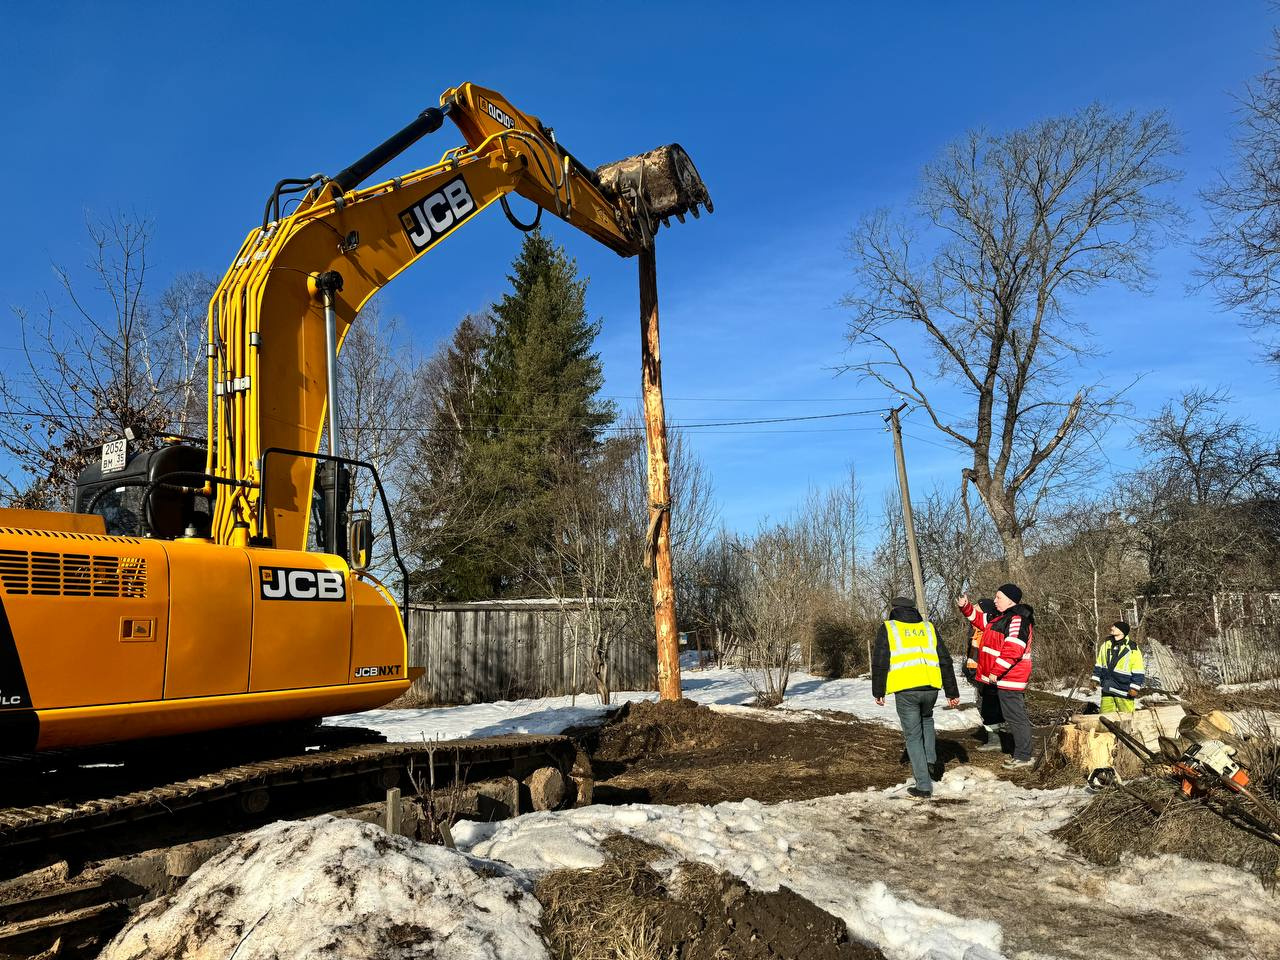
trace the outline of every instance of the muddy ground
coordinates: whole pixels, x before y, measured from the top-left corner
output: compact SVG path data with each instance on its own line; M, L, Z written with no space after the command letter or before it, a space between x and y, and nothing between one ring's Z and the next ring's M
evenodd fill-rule
M688 700L673 702L637 702L625 705L602 726L575 731L590 756L596 778L594 803L710 804L752 798L763 803L809 799L901 784L911 773L898 729L834 713L822 715L781 711L715 710ZM799 960L874 960L884 954L850 937L844 923L786 887L769 894L751 890L739 880L701 865L683 864L667 880L645 864L655 856L640 841L620 836L606 849L610 859L596 870L561 870L542 879L535 890L544 907L543 930L557 960L620 960L633 957L696 960L795 958ZM946 732L938 737L939 759L949 766L966 764L996 769L1005 756L973 750L979 743L968 733ZM1022 774L1012 779L1033 780L1034 774ZM1040 705L1041 712L1061 704Z
M577 732L591 758L596 778L595 803L714 803L752 798L764 803L809 799L871 788L882 789L904 782L910 772L900 731L894 727L858 720L842 714L815 715L783 711L719 711L684 700L677 702L638 702L626 705L602 727ZM968 732L943 732L938 735L938 757L947 767L967 764L998 770L1006 755L977 751L978 741ZM1038 778L1033 774L1000 772L1015 781L1030 784ZM1062 706L1038 704L1041 713ZM965 711L978 726L977 710Z
M766 893L750 889L743 881L700 864L683 863L665 878L647 864L665 852L633 837L616 835L603 841L607 862L595 869L556 871L541 878L534 891L543 905L542 928L552 955L559 960L645 960L656 957L665 960L759 960L883 960L883 952L850 938L845 923L786 887Z

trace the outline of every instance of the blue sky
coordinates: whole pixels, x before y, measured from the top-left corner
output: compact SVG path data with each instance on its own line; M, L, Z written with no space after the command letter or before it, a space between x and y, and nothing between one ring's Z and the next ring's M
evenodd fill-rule
M279 178L337 171L463 80L493 87L555 127L560 141L591 166L674 140L688 148L712 191L717 213L662 233L659 248L665 386L672 421L792 416L886 407L885 390L832 372L843 361L847 314L837 303L851 285L843 240L861 214L908 203L922 165L970 127L1006 130L1098 100L1120 109L1166 109L1186 141L1179 197L1201 224L1196 194L1229 159L1233 98L1266 65L1275 13L1263 0L1214 5L1188 2L724 4L717 3L432 5L293 3L5 3L6 42L0 70L7 148L0 152L7 216L0 238L0 306L32 305L56 284L50 265L85 261L84 215L125 208L154 219L153 267L157 293L176 272L221 273ZM1130 395L1139 415L1191 385L1232 385L1239 410L1273 430L1280 426L1273 371L1262 365L1248 333L1205 294L1187 290L1191 251L1182 245L1160 253L1158 282L1149 296L1110 289L1077 305L1076 316L1091 323L1106 354L1080 372L1081 381L1142 379ZM873 507L893 479L892 448L878 416L697 432L693 443L712 472L728 524L742 529L790 510L809 486L833 482L853 461ZM472 222L383 292L383 308L401 317L424 349L447 336L461 315L499 297L519 236L498 213ZM590 278L589 309L605 323L600 342L609 394L624 399L639 393L638 326L634 265L556 221L550 229ZM962 462L915 413L905 426L914 492L956 477ZM433 161L459 139L449 126L396 162L404 171ZM1129 465L1128 428L1120 427L1107 445L1115 470ZM0 347L14 342L16 323L7 308L0 318Z

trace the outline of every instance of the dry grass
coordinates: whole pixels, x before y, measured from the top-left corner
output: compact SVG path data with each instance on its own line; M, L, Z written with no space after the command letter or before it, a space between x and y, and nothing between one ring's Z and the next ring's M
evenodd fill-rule
M1071 821L1055 834L1084 857L1102 865L1115 865L1130 857L1169 853L1208 862L1216 862L1253 872L1272 890L1280 881L1280 847L1219 815L1204 802L1183 798L1174 783L1152 779L1131 782L1123 788L1112 788L1101 793Z
M535 894L543 906L542 930L553 957L559 960L669 960L659 952L658 919L665 910L668 898L660 877L645 863L659 848L622 834L607 838L602 845L610 855L604 866L591 870L560 870L545 875L536 883Z

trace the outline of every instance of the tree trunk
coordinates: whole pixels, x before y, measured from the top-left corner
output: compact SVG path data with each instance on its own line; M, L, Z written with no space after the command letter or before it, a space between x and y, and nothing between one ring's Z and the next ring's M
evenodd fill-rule
M1002 542L1005 558L1006 573L1012 583L1026 589L1027 569L1023 531L1019 524L1014 497L1010 495L994 480L982 478L978 471L973 471L969 478L983 499Z

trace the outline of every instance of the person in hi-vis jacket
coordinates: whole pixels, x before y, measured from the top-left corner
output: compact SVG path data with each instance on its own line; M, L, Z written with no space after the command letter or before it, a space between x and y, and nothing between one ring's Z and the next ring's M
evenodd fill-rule
M983 631L976 678L980 682L990 684L996 688L1004 720L1013 739L1013 756L1003 764L1005 769L1014 770L1033 767L1031 726L1024 697L1032 669L1032 649L1034 633L1034 613L1030 606L1022 602L1022 591L1016 584L1008 583L996 590L993 599L998 614L990 618L964 595L956 599L961 612L975 627Z
M1093 683L1101 689L1100 713L1131 712L1135 710L1135 700L1140 694L1145 681L1145 665L1142 653L1130 638L1129 624L1123 621L1116 621L1110 629L1108 638L1099 647L1092 678Z
M933 781L941 779L942 771L936 755L936 739L933 712L940 690L944 690L952 709L959 705L959 693L949 650L939 639L933 625L922 618L913 600L897 596L891 602L889 618L878 628L872 654L872 691L876 704L884 706L886 693L893 693L915 782L907 791L910 796L923 799L931 798Z

